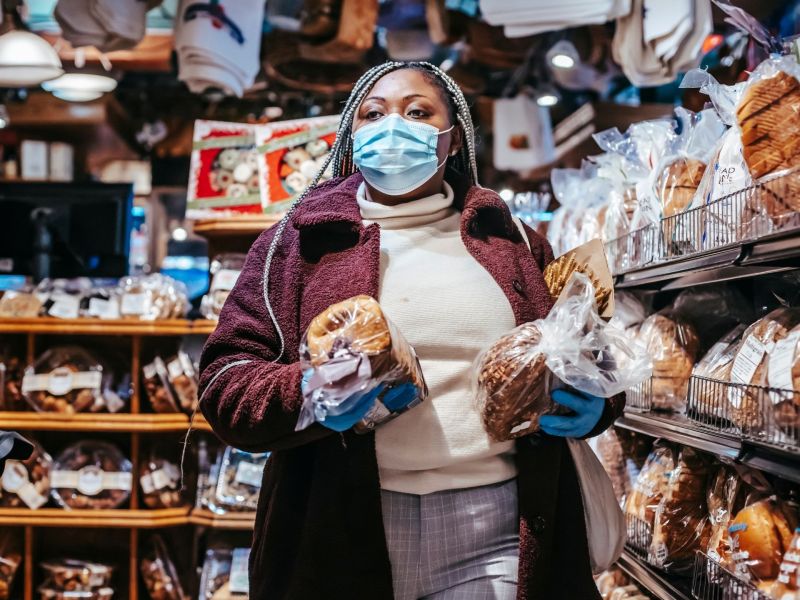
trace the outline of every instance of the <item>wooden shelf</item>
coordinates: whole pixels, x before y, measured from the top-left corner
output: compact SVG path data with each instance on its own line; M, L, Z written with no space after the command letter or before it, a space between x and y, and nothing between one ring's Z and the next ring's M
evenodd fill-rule
M218 515L206 509L199 509L195 508L191 513L188 520L194 525L218 529L237 530L253 530L255 521L255 513L249 512L238 513L234 512L223 515Z
M89 432L157 432L184 431L188 428L189 420L185 414L99 414L85 413L70 415L64 415L53 413L21 412L0 412L0 428L8 430L74 431ZM205 420L196 417L194 428L210 432L210 427Z
M182 319L157 321L85 319L60 319L49 317L23 319L6 319L0 320L0 333L49 334L62 335L77 334L100 335L143 335L147 336L168 335L186 335L191 334L206 335L212 333L216 327L216 321L200 320L193 321Z
M0 508L0 525L52 527L113 528L153 528L177 526L189 524L189 507L168 509L148 510L109 509L105 510L67 510L56 508L44 508L36 510Z
M195 233L207 238L242 236L255 238L263 231L278 223L283 217L285 213L275 213L275 214L241 215L226 218L202 219L194 222L193 229Z

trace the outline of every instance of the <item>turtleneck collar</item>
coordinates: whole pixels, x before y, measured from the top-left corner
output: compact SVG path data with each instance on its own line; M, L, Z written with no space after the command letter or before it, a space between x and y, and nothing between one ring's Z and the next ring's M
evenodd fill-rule
M365 184L362 182L358 189L356 198L363 221L370 223L373 222L377 223L384 229L401 229L425 225L439 221L453 214L457 210L453 207L454 191L447 182L443 182L443 192L426 197L390 206L380 204L369 199Z

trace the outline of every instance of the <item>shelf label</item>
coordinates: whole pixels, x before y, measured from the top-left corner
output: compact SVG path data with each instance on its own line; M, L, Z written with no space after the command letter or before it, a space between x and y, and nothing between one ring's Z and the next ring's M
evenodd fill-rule
M88 312L90 316L103 319L118 319L120 316L119 302L116 298L112 299L92 298L89 301L89 305Z
M145 494L151 494L157 491L170 487L175 487L180 478L180 473L176 466L171 463L165 463L162 468L143 475L141 476L140 481L143 490Z
M232 558L229 585L230 594L249 594L249 589L248 568L250 548L234 548L232 554Z
M755 374L758 368L762 362L767 349L764 343L754 335L750 335L745 340L735 357L732 367L730 377L731 383L750 385ZM731 387L728 394L730 403L737 409L741 408L744 392L740 387Z
M63 319L75 319L79 317L80 301L80 297L67 294L52 295L50 299L54 301L47 313L51 316Z
M144 293L140 293L136 294L132 293L125 293L122 297L120 312L124 315L144 315L147 311L149 304L148 299L148 295Z
M65 489L72 488L77 489L82 495L93 496L104 490L117 490L130 491L132 483L132 474L124 472L103 472L100 468L93 465L89 465L77 471L52 471L51 476L51 487L59 489Z
M260 488L261 486L263 475L264 465L255 464L250 462L242 461L237 466L235 477L235 482L241 484L247 485L256 488Z
M9 493L16 494L28 508L34 510L39 508L47 502L47 496L39 493L34 484L30 482L27 470L23 463L13 460L7 462L2 479L2 489Z
M768 383L770 387L785 391L785 393L774 391L769 392L771 400L775 405L784 400L791 400L794 394L793 365L800 340L800 330L797 330L775 344L774 349L769 358L768 373Z
M102 375L101 371L74 372L65 367L60 367L46 374L25 374L22 383L22 393L41 391L46 391L54 396L62 396L76 389L99 389L102 383Z

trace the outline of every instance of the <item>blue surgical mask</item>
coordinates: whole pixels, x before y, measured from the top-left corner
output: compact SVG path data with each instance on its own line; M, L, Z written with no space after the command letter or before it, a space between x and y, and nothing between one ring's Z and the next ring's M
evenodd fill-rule
M402 195L418 188L432 178L444 162L439 163L437 154L438 136L451 130L452 126L448 130L440 131L432 125L409 121L395 113L360 128L353 134L353 160L370 186L387 195Z

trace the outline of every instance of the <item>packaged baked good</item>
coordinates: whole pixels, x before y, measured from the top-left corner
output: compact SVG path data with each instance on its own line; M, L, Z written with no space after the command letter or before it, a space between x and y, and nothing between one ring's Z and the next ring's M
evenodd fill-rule
M63 559L45 562L40 565L48 577L48 587L61 591L70 592L89 592L110 586L114 570L112 566L99 563L73 559Z
M80 315L80 306L84 297L92 288L91 281L87 278L78 278L74 279L45 279L38 284L35 291L36 295L42 302L41 315L64 319L77 319Z
M139 482L142 490L142 500L147 507L152 509L165 508L175 508L185 504L181 488L181 475L179 466L176 462L167 457L167 453L161 448L153 446L145 459L141 461Z
M611 593L617 588L629 584L629 577L617 567L613 567L605 571L599 575L595 576L595 582L601 596L604 600L608 598Z
M642 323L638 336L640 342L646 349L653 362L652 389L652 408L663 410L680 411L685 407L690 376L698 354L700 342L694 327L687 319L669 311L663 311L650 316Z
M800 325L796 325L786 337L778 341L768 356L767 383L772 389L769 394L773 409L773 420L783 433L796 443L800 438Z
M42 301L31 291L6 291L0 299L0 318L33 318L38 317L42 309Z
M22 561L22 553L23 545L21 537L23 529L6 527L0 531L0 600L9 600L14 582L15 576Z
M597 451L603 466L611 479L612 484L617 500L621 503L625 497L629 494L631 486L628 476L623 449L617 436L615 428L611 427L597 437Z
M800 528L797 528L790 544L785 553L779 569L779 575L775 585L768 588L768 593L774 598L781 600L785 600L787 592L796 592L800 591Z
M790 505L773 497L753 503L739 511L729 526L731 557L734 567L734 572L743 579L760 581L773 580L778 577L783 556L791 547L793 533L797 526L797 516Z
M215 503L215 497L220 465L219 453L215 448L210 447L206 439L200 438L197 445L197 492L194 505L198 508L211 510L213 512L225 512L224 508L217 507Z
M502 337L476 358L475 398L486 430L494 440L503 441L537 431L540 416L556 410L549 394L554 384L551 374L565 384L592 395L607 397L617 394L648 377L650 373L650 359L632 345L623 332L609 326L598 314L596 304L597 293L588 277L575 271L547 317L518 327Z
M178 413L180 411L169 382L169 376L166 364L161 357L156 356L152 362L143 366L143 384L145 392L153 410L157 413Z
M724 396L725 387L720 383L729 381L733 360L747 326L737 325L712 346L695 366L692 372L694 379L692 390L693 396L691 410L702 416L711 416L724 418L727 412Z
M194 365L189 355L181 351L178 355L167 363L167 369L168 379L181 409L185 412L190 414L195 410L198 400L198 375Z
M106 408L103 396L103 367L99 360L85 349L77 346L62 346L50 349L40 356L33 366L27 368L22 383L22 391L29 404L38 411L68 414L84 412L98 412Z
M132 486L132 466L117 447L109 443L97 441L82 441L68 447L56 458L51 475L51 496L61 507L72 509L103 509L118 508L128 500Z
M119 284L120 304L120 314L123 319L158 320L183 318L186 314L189 307L187 290L184 284L164 275L158 273L144 276L131 276L121 279Z
M16 411L29 410L22 393L22 383L25 367L24 361L13 349L4 346L0 351L0 410L5 411Z
M727 398L731 420L747 434L756 434L770 433L767 426L771 421L769 413L771 409L769 397L761 388L748 386L763 386L767 384L768 368L768 357L773 351L776 344L788 336L790 331L800 323L800 308L781 307L771 312L751 325L743 334L742 341L735 354L731 368L730 381L733 385L729 386Z
M96 590L64 590L53 587L47 582L38 588L38 590L41 600L111 600L114 595L114 589L109 587L94 589Z
M270 453L251 454L228 446L219 458L219 472L215 495L215 503L229 510L249 510L253 511L256 509L263 477L263 472Z
M184 593L176 567L169 554L163 538L159 536L152 536L150 544L150 548L140 564L140 570L147 590L151 600L186 600L187 596Z
M633 489L626 501L624 508L626 514L632 516L643 524L651 532L655 522L656 511L668 489L670 474L676 465L676 453L673 447L667 443L659 440L654 445L634 484ZM629 532L629 538L636 537Z
M706 501L707 487L715 465L712 457L689 447L683 447L680 452L674 469L670 471L668 481L662 498L655 512L653 537L650 555L657 566L676 572L690 570L693 565L696 551L706 549L711 528Z
M207 549L202 571L199 596L200 600L247 600L249 596L248 564L250 548L237 548L232 550L228 549Z
M46 504L49 498L50 488L50 476L52 465L52 459L39 443L32 440L34 447L33 453L26 461L7 460L0 482L0 506L12 508L28 508L34 510L40 508Z
M200 310L204 317L208 319L217 319L230 292L233 288L244 265L246 254L229 253L215 256L210 265L210 272L211 280L208 293L202 298Z
M345 414L353 410L367 410L354 429L358 432L365 432L422 402L427 398L428 391L416 353L383 312L377 301L370 297L361 295L335 304L313 319L301 341L300 352L301 369L312 372L303 390L304 399L297 425L297 430L304 429L316 421L323 422L327 417ZM361 405L366 401L370 402L369 407Z
M90 291L84 294L80 303L80 316L89 318L110 319L116 319L120 318L120 297L118 287L93 287Z

